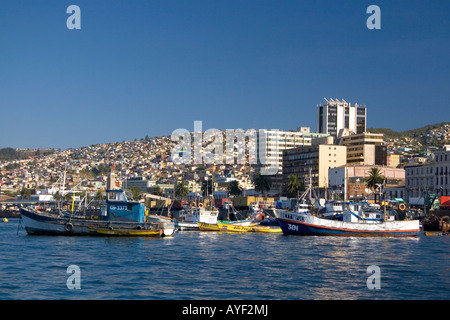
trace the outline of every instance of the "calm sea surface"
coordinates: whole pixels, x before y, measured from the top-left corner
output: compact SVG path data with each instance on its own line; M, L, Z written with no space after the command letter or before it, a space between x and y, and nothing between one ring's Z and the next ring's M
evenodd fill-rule
M172 238L155 239L149 238L112 238L45 236L28 236L24 229L18 229L18 219L10 219L9 223L0 223L0 299L156 299L173 300L186 299L247 300L376 299L402 300L417 299L450 299L450 236L405 238L304 237L254 233L238 234L195 232L179 232ZM380 289L368 290L367 281L371 275L366 269L373 264L380 268ZM68 289L67 282L71 274L66 271L71 264L80 267L80 289Z

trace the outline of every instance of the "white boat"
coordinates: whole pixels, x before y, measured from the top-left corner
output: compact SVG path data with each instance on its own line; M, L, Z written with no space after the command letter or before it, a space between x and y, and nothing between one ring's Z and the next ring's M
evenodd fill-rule
M198 231L199 229L197 222L201 223L212 224L217 224L218 213L218 209L210 209L203 207L184 207L184 216L183 220L179 221L175 221L175 226L181 231Z
M366 204L350 203L353 206L344 206L343 213L343 221L317 217L309 212L284 211L279 213L277 219L284 234L309 235L328 235L351 236L417 236L420 230L419 220L395 220L395 216L381 211L375 210Z

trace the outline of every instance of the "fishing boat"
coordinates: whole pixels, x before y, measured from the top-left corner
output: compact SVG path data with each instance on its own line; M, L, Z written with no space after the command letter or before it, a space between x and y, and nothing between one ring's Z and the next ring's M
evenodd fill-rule
M164 237L173 235L176 230L175 226L171 223L163 219L159 221L148 221L145 212L145 206L139 202L128 200L123 190L107 190L106 206L98 217L90 218L84 216L80 216L73 212L68 212L60 211L56 213L42 211L34 208L20 208L21 218L21 222L29 235L95 235L105 235L108 229L108 235L118 235L122 236L127 235L156 236ZM157 231L157 233L148 231Z
M284 234L305 235L328 235L351 236L417 236L420 230L419 220L396 220L394 215L384 212L376 210L364 204L351 203L353 207L345 206L342 221L318 217L308 212L281 212L277 219Z
M198 222L202 223L211 224L216 224L218 216L218 209L209 209L202 206L197 207L183 207L184 215L183 220L179 221L175 221L175 225L179 230L184 231L198 231L199 227Z

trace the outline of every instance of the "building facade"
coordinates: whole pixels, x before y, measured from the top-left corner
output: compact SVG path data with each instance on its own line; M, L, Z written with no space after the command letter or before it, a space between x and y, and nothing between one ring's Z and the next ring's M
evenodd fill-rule
M330 168L335 168L346 164L346 148L347 147L329 144L318 144L316 145L308 146L285 150L283 153L283 181L287 181L289 176L293 174L298 176L299 180L303 182L304 186L308 186L311 180L311 186L317 189L322 189L322 193L328 186L328 173Z
M330 168L328 176L330 190L335 193L340 195L343 200L367 198L370 198L374 191L368 189L365 184L365 180L369 175L370 169L375 167L381 169L381 174L386 177L384 188L400 188L405 186L405 170L402 168L393 168L385 166L369 165L352 165L348 164L337 168Z
M133 187L137 187L139 188L141 192L147 192L150 187L154 186L156 182L154 181L148 180L144 177L132 177L134 178L129 178L125 180L123 184L124 188L129 189Z
M427 163L422 163L410 164L405 166L406 178L405 185L407 198L409 198L411 202L417 202L418 199L423 198L425 194L437 194L441 196L450 196L450 146L446 146L442 149L433 153L433 160Z
M342 101L330 99L331 100L324 99L324 105L317 105L317 132L322 133L327 133L335 137L339 135L340 131L346 129L350 132L358 134L366 131L366 107L356 104L352 105L352 104L343 100Z
M352 134L340 137L340 144L347 147L347 164L372 165L379 165L383 166L387 165L387 150L383 138L384 134L377 134L365 132L357 134Z
M280 194L283 190L284 183L283 180L283 151L286 150L298 147L309 146L317 139L326 139L330 134L311 133L309 127L300 127L298 131L263 130L265 129L258 130L257 135L258 162L255 168L256 172L265 170L266 174L270 175L272 186L269 194Z

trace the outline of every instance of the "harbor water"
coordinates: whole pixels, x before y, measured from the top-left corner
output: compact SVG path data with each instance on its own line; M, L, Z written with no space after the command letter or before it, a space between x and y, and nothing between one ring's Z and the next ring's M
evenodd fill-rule
M286 236L281 234L246 233L238 234L211 232L179 232L169 238L122 238L100 237L30 236L19 226L19 219L10 219L8 223L0 223L0 300L99 299L228 300L337 300L349 299L380 300L435 300L450 299L450 236L423 236L407 238ZM78 287L73 288L71 266L78 266L77 281ZM374 266L378 267L378 273L371 272ZM370 287L369 283L377 283L377 287Z

